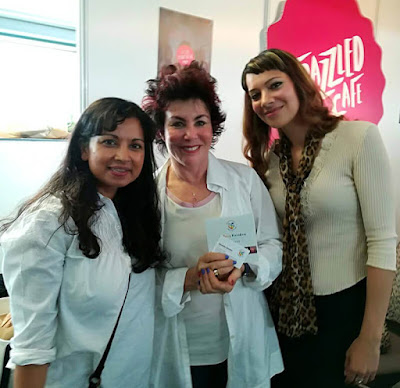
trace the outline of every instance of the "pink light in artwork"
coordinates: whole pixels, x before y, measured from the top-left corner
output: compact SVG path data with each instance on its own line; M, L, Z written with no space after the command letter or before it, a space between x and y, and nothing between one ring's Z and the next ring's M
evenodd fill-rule
M178 63L184 66L189 65L195 58L194 53L192 48L188 45L183 44L178 47L176 54L176 59Z

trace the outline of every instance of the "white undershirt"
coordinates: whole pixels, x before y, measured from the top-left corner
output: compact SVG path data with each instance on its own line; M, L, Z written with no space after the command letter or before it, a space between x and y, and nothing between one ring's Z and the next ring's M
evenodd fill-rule
M181 313L184 319L186 330L190 361L192 366L217 364L227 359L229 347L229 334L225 314L222 294L201 294L197 289L191 292L191 301L187 303L185 307ZM170 256L170 263L174 268L191 267L196 265L199 257L208 252L205 224L205 219L219 217L221 213L221 205L220 196L212 192L210 201L202 201L202 206L192 207L186 207L176 203L167 194L165 204L165 218L164 247Z

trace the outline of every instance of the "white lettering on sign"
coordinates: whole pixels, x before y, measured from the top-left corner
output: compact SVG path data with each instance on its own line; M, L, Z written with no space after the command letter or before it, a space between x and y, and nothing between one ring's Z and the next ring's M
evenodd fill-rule
M303 65L310 75L313 80L320 86L323 98L330 97L332 101L332 111L336 114L346 114L348 108L353 108L358 104L362 104L362 85L361 80L364 74L362 71L365 57L364 45L361 37L356 35L351 38L344 39L343 45L339 44L331 48L316 55L312 55L312 52L308 52L298 57L298 59Z

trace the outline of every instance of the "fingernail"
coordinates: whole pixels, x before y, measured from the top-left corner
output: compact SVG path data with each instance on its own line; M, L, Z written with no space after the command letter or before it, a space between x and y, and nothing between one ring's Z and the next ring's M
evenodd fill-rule
M234 265L238 262L234 260L233 263Z
M205 270L203 269L201 269L201 273L204 275L205 274Z
M229 259L229 255L225 254L225 259Z
M211 272L210 271L209 268L206 269L207 273Z

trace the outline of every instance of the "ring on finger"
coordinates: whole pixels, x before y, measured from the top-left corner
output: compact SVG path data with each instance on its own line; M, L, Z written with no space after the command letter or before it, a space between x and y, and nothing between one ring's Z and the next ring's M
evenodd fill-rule
M362 384L364 379L362 377L358 376L356 376L355 381L356 384Z
M216 278L220 277L219 276L219 274L218 269L214 269L213 271Z

